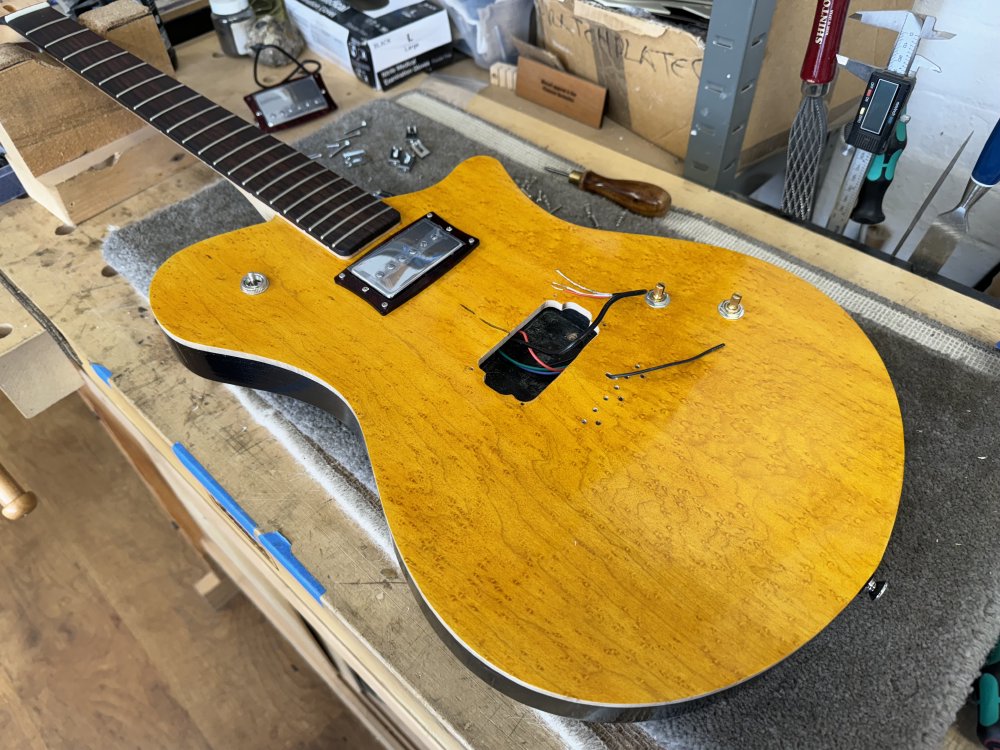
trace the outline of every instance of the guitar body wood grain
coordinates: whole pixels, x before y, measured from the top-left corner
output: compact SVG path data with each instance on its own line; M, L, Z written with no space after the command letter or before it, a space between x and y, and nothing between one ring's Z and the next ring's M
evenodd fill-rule
M775 665L816 635L857 595L881 559L895 520L903 476L903 430L894 388L875 349L849 315L815 288L781 269L740 254L701 244L599 231L571 225L538 210L493 159L472 158L431 189L390 199L407 224L432 210L482 242L467 259L386 318L332 280L347 265L278 220L208 240L175 254L158 272L151 288L151 305L164 331L186 351L261 363L310 381L349 403L362 430L398 554L432 622L478 672L532 705L579 718L639 717L729 688ZM572 301L596 314L602 301L560 296L550 285L557 269L594 288L618 291L665 284L673 302L655 310L640 297L617 302L587 348L536 400L524 404L486 388L478 363L500 340L547 300ZM720 342L725 348L691 364L614 382L605 374L686 358ZM240 279L248 270L266 274L271 286L257 297L240 292ZM716 307L734 291L742 292L747 315L727 321Z

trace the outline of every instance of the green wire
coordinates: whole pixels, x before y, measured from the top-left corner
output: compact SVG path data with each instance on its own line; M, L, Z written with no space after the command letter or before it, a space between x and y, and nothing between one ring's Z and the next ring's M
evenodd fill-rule
M522 369L537 374L552 376L558 375L560 371L552 371L537 367L532 366L519 362L501 351L499 354L513 364Z

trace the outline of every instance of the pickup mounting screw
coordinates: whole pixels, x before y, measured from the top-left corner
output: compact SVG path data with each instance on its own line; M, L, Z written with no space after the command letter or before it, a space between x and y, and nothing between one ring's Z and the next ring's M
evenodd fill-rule
M655 287L648 291L645 298L647 303L654 308L662 308L667 306L670 302L670 296L666 292L664 283L657 283Z
M729 299L722 301L719 305L718 309L720 313L724 318L734 320L743 317L745 311L742 302L742 294L734 292Z
M241 290L248 295L257 295L265 291L268 287L269 283L267 277L262 274L255 272L249 272L241 279Z

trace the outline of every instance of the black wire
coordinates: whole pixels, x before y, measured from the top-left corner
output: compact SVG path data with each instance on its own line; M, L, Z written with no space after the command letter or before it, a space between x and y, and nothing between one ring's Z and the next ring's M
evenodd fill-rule
M725 343L721 343L691 357L663 364L652 367L615 374L606 373L606 377L613 379L627 378L633 375L642 375L651 372L693 362L724 347Z
M539 354L543 354L550 357L561 357L568 353L585 342L586 337L594 331L604 318L612 305L622 299L647 294L647 290L642 289L630 291L614 293L606 302L597 316L590 325L579 334L577 338L566 345L563 349L556 351L547 350L520 339L512 338L511 342L518 344ZM547 362L552 366L556 366L555 362Z
M253 46L254 52L253 76L256 85L260 88L270 88L281 85L288 82L301 72L301 77L305 77L319 72L322 64L315 60L310 59L300 60L295 57L279 46L271 44L258 44ZM258 72L259 58L262 51L269 48L277 50L296 65L296 68L291 71L283 80L276 84L267 85L261 82L258 77ZM311 64L315 66L311 71L305 64Z

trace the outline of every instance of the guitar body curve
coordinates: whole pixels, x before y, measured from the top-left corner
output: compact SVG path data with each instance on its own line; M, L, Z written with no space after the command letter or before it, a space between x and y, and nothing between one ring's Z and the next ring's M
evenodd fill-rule
M744 682L787 657L824 628L863 587L880 561L893 526L902 483L903 433L895 392L881 360L865 335L842 309L806 282L756 259L698 243L593 230L565 223L533 205L494 160L477 156L430 189L388 200L407 224L432 211L480 241L470 256L387 317L333 280L347 265L279 220L213 238L176 253L156 274L149 294L153 313L189 367L211 378L295 394L356 421L369 452L381 500L399 557L426 614L451 647L481 676L518 699L548 711L585 719L648 718ZM672 302L658 310L639 297L617 301L584 351L536 398L524 403L486 387L479 363L504 337L547 301L575 302L595 316L602 301L563 297L550 286L557 268L588 286L614 291L666 285ZM687 358L721 342L725 348L689 364L616 381L605 375ZM747 314L736 320L724 319L717 306L733 292L742 292ZM242 293L239 280L251 270L268 276L269 288L255 297Z

